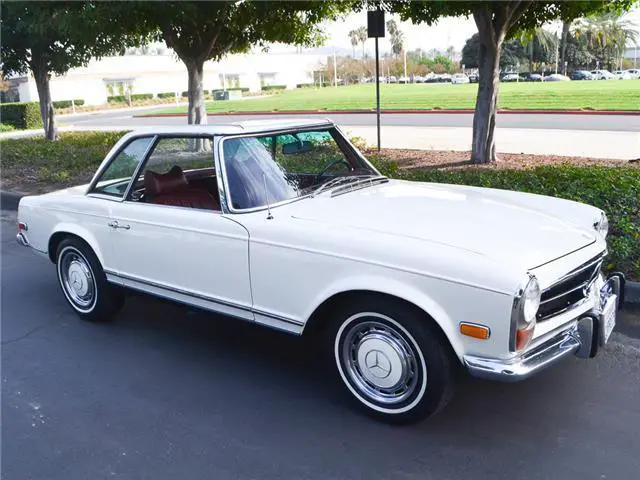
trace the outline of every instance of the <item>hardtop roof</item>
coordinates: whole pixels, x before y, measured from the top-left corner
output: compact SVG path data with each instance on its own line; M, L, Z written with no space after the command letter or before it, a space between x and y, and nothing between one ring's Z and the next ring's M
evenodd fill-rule
M139 127L134 129L130 135L149 134L167 135L182 134L223 135L228 135L250 133L259 133L294 128L305 128L317 126L332 126L333 122L328 119L289 118L287 119L275 119L255 120L236 122L225 124L201 125L165 126L159 126Z

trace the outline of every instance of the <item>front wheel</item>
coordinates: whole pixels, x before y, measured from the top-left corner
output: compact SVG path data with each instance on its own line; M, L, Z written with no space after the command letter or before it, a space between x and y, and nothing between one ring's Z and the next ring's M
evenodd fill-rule
M333 331L333 355L340 378L350 393L366 411L386 421L403 423L417 421L438 412L447 404L453 393L454 381L454 364L447 345L443 345L443 340L430 319L402 303L383 299L373 298L367 300L365 309L354 305L339 312Z
M98 259L90 247L84 242L77 238L69 237L61 242L58 248L56 266L59 284L68 303L82 319L92 321L109 320L114 313L121 309L124 303L124 294L114 286L109 284Z

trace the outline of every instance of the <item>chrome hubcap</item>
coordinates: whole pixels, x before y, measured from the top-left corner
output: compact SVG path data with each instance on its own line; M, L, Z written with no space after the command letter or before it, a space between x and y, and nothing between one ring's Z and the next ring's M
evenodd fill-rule
M93 303L95 295L95 282L90 268L85 259L76 252L72 251L64 252L60 260L60 270L62 285L65 291L74 304L81 308L87 308Z
M345 333L342 345L342 355L346 373L354 385L365 395L375 401L386 404L392 404L402 402L413 394L418 384L418 370L415 352L402 334L392 326L376 321L367 321L356 324Z

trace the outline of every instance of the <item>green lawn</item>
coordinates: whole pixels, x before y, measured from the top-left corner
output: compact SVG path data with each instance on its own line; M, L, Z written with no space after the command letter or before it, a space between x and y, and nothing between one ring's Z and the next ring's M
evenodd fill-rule
M499 107L505 109L585 109L608 110L640 110L640 80L612 81L589 81L534 83L504 83L500 85ZM311 111L365 109L375 109L375 86L370 84L334 88L330 87L319 89L306 88L282 92L269 97L228 101L215 101L207 103L207 110L212 113L305 110ZM477 84L458 85L444 84L411 84L407 85L381 85L381 108L386 109L474 109ZM186 113L186 107L176 107L152 113Z

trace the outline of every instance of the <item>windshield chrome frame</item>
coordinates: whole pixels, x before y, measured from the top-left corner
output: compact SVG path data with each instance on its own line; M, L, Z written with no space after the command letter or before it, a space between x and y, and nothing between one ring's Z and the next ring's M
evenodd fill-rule
M224 211L236 214L242 214L263 211L304 199L309 198L313 196L313 192L293 198L270 204L261 206L242 209L234 208L231 201L230 189L228 183L228 179L223 151L223 142L229 139L256 137L271 135L281 135L301 132L305 132L334 129L353 153L375 173L381 175L380 173L349 140L342 130L331 122L308 126L300 127L291 127L283 129L271 130L266 130L262 132L256 132L236 134L221 135L215 136L220 140L216 142L216 158L219 163L219 171L222 177L221 182L222 189L218 189L224 193L224 201L222 207Z

